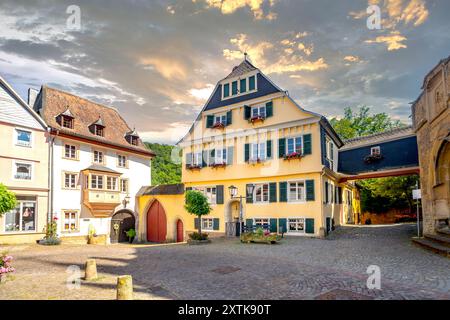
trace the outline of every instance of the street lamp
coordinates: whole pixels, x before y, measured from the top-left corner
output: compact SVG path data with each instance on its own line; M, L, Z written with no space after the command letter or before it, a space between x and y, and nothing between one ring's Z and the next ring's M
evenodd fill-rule
M249 184L246 189L247 193L248 196L238 196L238 188L232 185L229 188L230 195L232 199L239 199L240 203L239 223L240 227L240 235L242 234L243 224L243 199L246 199L252 197L255 186L251 184Z

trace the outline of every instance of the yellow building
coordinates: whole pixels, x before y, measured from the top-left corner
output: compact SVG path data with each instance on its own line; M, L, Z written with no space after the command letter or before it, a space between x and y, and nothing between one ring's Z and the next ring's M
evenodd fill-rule
M8 189L15 193L17 200L17 207L13 210L0 217L0 244L29 243L43 238L47 222L49 185L48 176L48 149L46 127L44 122L0 76L0 134L1 138L0 157L0 183L4 184Z
M346 223L343 212L348 190L352 193L353 185L349 183L339 184L340 176L337 172L338 149L344 145L325 117L302 108L286 92L277 86L246 59L218 84L190 130L178 144L183 150L182 182L185 189L202 191L207 197L213 209L210 215L202 218L202 228L212 236L235 235L236 225L240 219L246 226L265 226L273 232L284 232L289 235L324 236L333 229L333 225ZM159 234L159 240L164 239L164 231L168 232L166 239L182 238L181 234L194 230L200 221L184 212L184 192L179 191L177 195L161 194L156 190L144 187L140 204L141 220L148 220L151 214L154 222L163 213L167 222L166 230L141 230L141 239L150 233ZM238 196L244 196L242 206L243 213L240 217L240 199L230 196L230 187L238 188ZM346 207L352 210L351 199Z

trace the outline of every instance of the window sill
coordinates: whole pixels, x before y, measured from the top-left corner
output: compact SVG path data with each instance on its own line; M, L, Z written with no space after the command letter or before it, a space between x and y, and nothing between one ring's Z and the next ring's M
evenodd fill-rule
M77 158L73 158L63 157L61 158L65 160L76 161L81 161Z
M308 202L306 201L289 201L286 203L291 204L305 204Z
M32 149L32 145L27 145L15 144L15 146L20 147L31 149Z
M0 235L6 235L10 236L19 235L23 235L40 234L46 234L42 232L32 231L5 231L2 233L0 233Z

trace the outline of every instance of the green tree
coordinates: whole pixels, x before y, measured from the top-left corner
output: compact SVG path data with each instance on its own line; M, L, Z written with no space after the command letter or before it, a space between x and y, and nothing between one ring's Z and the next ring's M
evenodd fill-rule
M8 190L4 185L0 183L0 217L5 213L15 208L16 204L16 198L15 194Z
M366 106L361 106L356 113L349 107L345 108L344 117L340 119L334 118L330 120L331 125L332 125L341 138L345 140L377 133L405 126L403 123L398 120L393 120L385 113L370 114L370 108Z
M186 192L186 201L185 208L187 212L198 217L199 221L198 226L198 232L200 236L202 234L201 225L201 217L205 215L209 215L212 210L211 206L209 205L208 200L204 194L200 192L191 190Z
M156 155L152 162L152 182L151 180L152 185L171 184L176 184L181 182L181 164L172 162L172 153L175 147L173 146L155 143L145 143Z

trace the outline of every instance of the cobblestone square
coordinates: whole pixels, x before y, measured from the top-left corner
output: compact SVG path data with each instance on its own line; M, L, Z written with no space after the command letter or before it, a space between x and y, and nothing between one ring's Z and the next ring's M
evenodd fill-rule
M252 245L242 244L236 239L218 239L205 246L189 246L185 244L167 245L152 245L68 246L46 247L34 245L1 247L15 257L16 274L0 283L0 299L115 299L115 287L117 276L129 274L133 276L136 299L348 299L352 297L356 299L450 299L450 259L436 255L415 246L409 241L415 232L415 225L401 225L380 227L341 227L325 240L296 237L285 238L280 245ZM84 264L87 258L96 258L99 275L99 279L91 282L81 280L81 287L71 290L67 285L67 278L72 275L66 271L69 266L75 265L80 267L82 277ZM368 275L366 271L371 264L381 268L381 290L369 290L366 285Z

